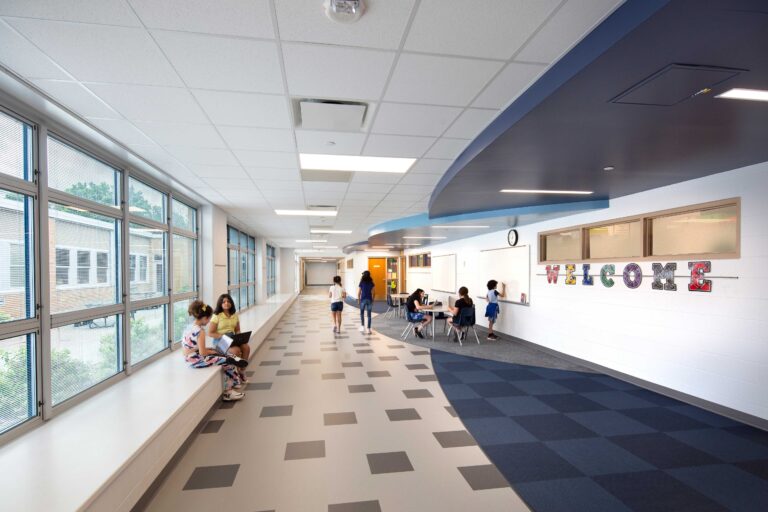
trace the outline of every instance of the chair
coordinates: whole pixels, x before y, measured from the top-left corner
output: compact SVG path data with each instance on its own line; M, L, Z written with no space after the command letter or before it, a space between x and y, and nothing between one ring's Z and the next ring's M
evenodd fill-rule
M474 334L477 343L480 344L475 328L475 310L474 306L462 308L452 324L452 329L455 329L458 340L461 346L463 346L462 339L463 335L466 335L469 331L470 328Z
M406 315L407 323L406 327L401 335L401 339L405 340L414 331L417 324L421 324L422 320L413 320L409 313L406 310Z
M388 307L388 308L384 315L385 318L393 316L396 310L396 308L393 301L391 296L390 293L387 293L386 298L386 303Z

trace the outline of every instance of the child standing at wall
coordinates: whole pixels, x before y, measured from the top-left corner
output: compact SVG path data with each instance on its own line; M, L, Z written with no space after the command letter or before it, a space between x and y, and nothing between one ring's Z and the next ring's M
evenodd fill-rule
M199 300L195 300L189 305L188 312L194 320L186 330L182 340L183 354L187 363L193 368L203 368L215 365L223 366L225 377L225 389L222 398L225 401L241 400L245 395L235 389L241 385L237 368L243 368L248 365L248 361L234 355L219 356L213 349L207 348L205 342L205 328L213 314L212 308Z
M496 288L499 283L495 280L490 280L487 284L488 292L486 298L488 303L485 315L488 319L489 325L487 339L492 340L498 339L498 336L493 333L493 326L497 319L499 311L498 297L505 297L505 287L504 283L501 283L501 291L496 290Z
M333 284L329 290L329 296L331 303L331 310L332 320L334 324L333 331L334 333L341 332L342 313L343 309L344 301L346 297L346 293L341 284L341 277L336 275L333 279Z

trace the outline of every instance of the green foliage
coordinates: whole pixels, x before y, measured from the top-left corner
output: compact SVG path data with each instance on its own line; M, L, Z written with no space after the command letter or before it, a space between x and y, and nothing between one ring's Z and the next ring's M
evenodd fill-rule
M17 350L0 351L0 432L14 424L24 420L27 416L27 361L26 348L21 348Z
M73 395L108 376L96 371L95 365L91 365L73 357L68 349L52 349L51 354L51 364L52 396L54 404L60 403Z
M150 326L141 318L137 318L131 320L131 361L136 362L140 361L160 351L160 349L165 347L166 343L162 325Z
M3 311L0 311L0 323L6 322L12 320L12 316L8 313Z
M188 303L184 302L181 307L174 306L174 317L173 324L174 328L173 333L173 338L174 342L179 342L184 334L186 327L190 320L187 310Z
M68 193L103 204L114 205L114 190L108 183L78 182L66 189ZM162 206L152 206L140 190L133 189L131 188L129 192L129 204L133 212L139 215L147 217L161 222L165 221ZM86 212L83 216L89 216Z

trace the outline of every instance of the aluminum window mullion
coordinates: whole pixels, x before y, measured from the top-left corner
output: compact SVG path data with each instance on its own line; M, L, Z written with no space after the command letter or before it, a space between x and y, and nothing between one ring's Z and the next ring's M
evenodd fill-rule
M109 206L82 198L81 197L54 189L48 190L48 197L50 201L66 206L70 206L87 210L91 212L106 216L111 218L120 219L122 215L119 209L113 206Z
M17 192L37 198L38 194L38 188L35 182L26 180L5 174L0 173L0 188L13 192Z
M189 231L179 228L175 228L174 226L171 230L173 234L193 239L197 239L199 237L198 236L197 232L193 231Z
M198 291L189 291L191 292L187 292L173 295L171 302L173 303L178 302L184 300L193 299L197 297L198 295Z
M13 321L0 324L0 339L5 339L22 335L37 331L39 328L39 319L36 317L26 319Z
M100 307L61 313L51 315L51 327L56 328L72 324L77 322L90 320L122 314L124 307L121 303Z
M136 310L143 309L154 306L158 306L166 304L169 304L170 301L169 296L165 295L165 296L131 301L131 312Z
M139 224L145 227L162 230L168 233L169 229L167 224L143 217L133 215L129 215L127 219L129 223L134 224Z
M171 300L173 296L173 234L171 232L166 235L167 243L167 248L165 256L166 260L166 264L164 269L166 281L166 285L168 301L168 307L166 307L166 333L167 338L166 349L172 349L172 341L175 337L173 321L173 309ZM169 227L172 227L173 211L173 194L172 192L166 196L167 206L167 220Z
M40 323L40 329L36 341L36 346L39 350L38 363L38 389L37 398L40 405L39 412L43 420L49 420L53 415L52 401L51 340L50 336L51 326L51 308L50 304L51 290L50 263L49 207L47 143L48 133L46 125L40 125L37 131L37 151L38 207L38 222L37 226L38 236L38 272L37 279L39 283L37 300Z
M129 314L131 306L130 293L130 279L129 272L130 250L129 244L130 234L129 193L129 185L130 171L126 169L122 172L121 193L122 198L121 203L123 218L123 228L120 235L121 245L120 249L121 255L121 286L123 309L123 321L121 325L121 347L123 372L127 375L131 375L130 338L130 321Z

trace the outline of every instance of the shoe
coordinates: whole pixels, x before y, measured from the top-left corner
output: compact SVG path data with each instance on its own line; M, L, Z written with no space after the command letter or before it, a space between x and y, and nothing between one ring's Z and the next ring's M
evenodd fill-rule
M466 332L462 332L460 337L461 341L464 341L466 338Z
M424 339L425 338L422 332L421 333L421 329L414 329L415 335L422 339Z
M336 333L337 331L337 329L335 325L333 328L333 332Z
M227 390L222 396L222 400L225 401L235 401L240 400L246 395L243 393L238 391L232 390Z
M363 333L365 332L365 328L362 324L359 328L359 330L362 334Z
M244 387L244 383L242 382L238 382L240 383L234 384L232 389L239 390L243 388Z
M235 356L228 356L225 362L229 365L233 365L239 368L243 368L248 366L248 361L239 357Z
M499 336L495 334L492 334L492 338L495 340L498 340L499 338Z
M247 377L244 375L242 374L238 377L242 385L247 384L249 381Z
M367 334L372 335L373 333L371 329L368 329L367 332Z

